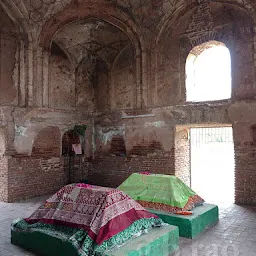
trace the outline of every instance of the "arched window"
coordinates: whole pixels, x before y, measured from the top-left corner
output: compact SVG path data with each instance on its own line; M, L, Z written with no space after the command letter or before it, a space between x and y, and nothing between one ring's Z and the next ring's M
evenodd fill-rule
M193 48L189 54L186 61L186 97L187 101L199 102L204 101L210 101L227 99L231 97L231 62L230 53L227 47L223 43L215 41L210 41L200 45Z

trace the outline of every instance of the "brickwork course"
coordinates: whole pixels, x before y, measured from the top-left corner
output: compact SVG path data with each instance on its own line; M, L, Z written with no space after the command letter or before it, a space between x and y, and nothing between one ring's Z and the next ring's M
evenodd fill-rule
M185 183L190 184L190 150L187 132L190 127L231 125L233 129L235 152L235 203L256 205L256 143L255 138L256 112L256 95L255 80L256 64L255 44L256 2L251 0L207 1L161 0L157 1L103 0L85 0L81 1L59 0L46 1L38 0L2 0L0 7L0 200L10 202L54 192L70 180L70 168L72 167L72 181L88 180L93 184L116 187L134 171L144 171L178 175ZM185 67L187 56L196 47L209 41L225 45L230 50L232 71L232 95L230 99L218 101L196 103L186 102L186 80ZM76 125L86 125L87 129L83 137L84 149L83 155L70 158L63 153L69 151L67 135ZM77 137L75 141L80 142L81 138Z

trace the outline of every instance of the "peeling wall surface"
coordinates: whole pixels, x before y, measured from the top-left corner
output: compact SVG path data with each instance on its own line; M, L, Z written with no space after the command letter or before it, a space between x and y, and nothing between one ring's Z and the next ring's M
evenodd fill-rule
M136 86L135 61L133 49L130 43L117 57L114 64L113 64L111 76L112 76L111 96L112 96L111 102L112 104L112 109L127 109L134 108L135 104Z
M13 77L15 75L14 71L16 58L16 50L18 46L16 28L11 20L0 6L0 57L1 55L0 62L0 105L15 105L15 101L18 95L17 89L14 82Z
M117 186L134 171L151 171L156 173L175 174L188 184L190 180L189 167L189 143L185 131L190 127L232 125L235 149L235 203L256 204L256 160L255 156L256 144L256 91L255 86L256 54L255 49L256 1L200 1L157 1L121 0L113 1L101 0L93 1L89 0L79 1L63 0L59 1L25 0L0 1L0 201L12 201L53 192L68 182L68 169L62 151L62 136L76 125L86 125L85 144L85 154L80 158L76 167L75 180L88 179L91 183L113 187ZM218 41L230 50L232 74L232 95L230 99L204 102L186 102L186 76L185 67L187 56L194 48L210 41Z
M76 104L76 99L75 76L73 68L69 61L65 55L57 55L53 53L50 58L49 65L49 76L50 98L50 107L58 109L70 109L75 108Z

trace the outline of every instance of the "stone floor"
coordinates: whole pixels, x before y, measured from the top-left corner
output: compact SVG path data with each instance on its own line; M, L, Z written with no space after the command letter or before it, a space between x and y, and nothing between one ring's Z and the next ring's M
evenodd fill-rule
M215 227L202 234L195 239L192 240L188 239L180 238L180 250L174 254L177 256L256 256L256 207L249 207L233 205L219 205L220 209L220 221ZM0 256L31 256L35 255L15 246L10 243L10 224L15 218L27 217L41 204L45 197L40 197L23 202L10 204L0 203Z

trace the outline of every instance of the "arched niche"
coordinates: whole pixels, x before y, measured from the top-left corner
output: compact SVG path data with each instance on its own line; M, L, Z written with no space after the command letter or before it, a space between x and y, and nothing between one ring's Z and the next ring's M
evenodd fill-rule
M123 105L114 107L115 109L126 108L130 108L136 105L136 83L136 62L133 43L127 34L117 27L102 19L94 17L88 18L69 23L58 31L54 36L53 40L69 57L76 68L75 72L76 80L75 84L76 98L76 108L81 111L98 111L102 112L110 109L110 90L112 94L111 97L114 101L119 96L119 102ZM56 80L61 78L58 75ZM65 84L65 80L61 83ZM110 77L110 70L112 71ZM53 101L56 102L58 98Z
M145 45L143 39L143 37L138 34L139 29L132 19L129 18L126 13L121 10L116 8L112 3L101 3L101 8L98 8L98 3L94 2L81 2L77 3L72 3L62 10L54 15L46 22L42 28L40 36L40 45L46 50L50 48L51 40L55 40L57 35L64 31L69 27L74 41L76 43L76 36L74 28L71 29L70 25L75 26L79 23L85 27L91 20L98 20L102 23L108 24L110 30L106 29L101 33L99 33L99 38L102 38L102 35L108 34L108 38L116 39L119 38L121 34L125 35L131 43L135 52L134 56L136 56L135 61L135 81L134 85L136 93L135 100L135 106L140 107L147 104L147 76L145 75L146 65L141 64L146 61L145 59L145 55L141 54L145 51ZM109 56L102 56L102 49L98 49L97 54L101 59L105 61L108 67L111 68L114 60L109 60ZM99 43L96 41L93 46L87 43L86 48L82 46L85 40L80 40L77 45L81 46L84 50L89 49L94 53L95 45ZM122 45L124 36L121 36L121 39L118 44L110 44L107 51L109 52L118 45L121 46L120 52L126 44ZM76 60L74 61L76 68L85 56L81 56L80 51L75 51L76 57ZM98 45L100 47L108 41L106 38ZM117 29L119 31L113 36L110 34ZM82 29L81 34L86 33L87 29ZM100 11L104 7L104 12ZM100 26L96 26L98 30ZM103 32L107 30L107 33ZM66 38L67 33L65 33ZM70 55L72 59L74 58Z
M60 157L61 136L61 134L59 128L54 126L48 126L39 131L35 138L32 149L32 153L31 156L38 157Z

